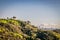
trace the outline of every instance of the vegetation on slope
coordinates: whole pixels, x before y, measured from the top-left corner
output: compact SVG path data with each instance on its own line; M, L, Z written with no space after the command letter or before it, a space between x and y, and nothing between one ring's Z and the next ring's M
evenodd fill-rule
M16 18L15 16L13 20L12 18L8 19L0 19L0 40L60 40L60 34L52 31L46 31L39 29L33 25L30 24L30 21L23 21L14 19Z
M54 29L56 30L52 30L55 32L60 33L60 29Z

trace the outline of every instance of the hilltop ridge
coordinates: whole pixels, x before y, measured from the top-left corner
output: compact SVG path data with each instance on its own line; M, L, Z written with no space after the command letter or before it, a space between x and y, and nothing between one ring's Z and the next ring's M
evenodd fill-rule
M24 21L16 19L15 18L17 17L13 17L13 20L12 18L2 19L4 18L0 19L0 40L60 40L60 33L58 33L51 31L45 31L37 28L36 26L32 25L30 21Z

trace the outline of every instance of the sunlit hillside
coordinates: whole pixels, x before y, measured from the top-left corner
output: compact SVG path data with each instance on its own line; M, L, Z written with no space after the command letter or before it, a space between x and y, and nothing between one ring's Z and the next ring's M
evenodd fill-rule
M51 31L45 31L41 29L38 29L36 26L32 25L30 21L24 21L16 19L16 17L10 18L7 17L7 19L0 18L0 40L60 40L60 33L55 32Z

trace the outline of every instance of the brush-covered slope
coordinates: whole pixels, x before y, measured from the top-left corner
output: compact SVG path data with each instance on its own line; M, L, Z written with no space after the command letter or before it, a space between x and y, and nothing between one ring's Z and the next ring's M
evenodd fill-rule
M60 40L60 34L52 31L46 31L38 29L38 28L33 25L31 25L30 21L24 21L12 19L0 19L0 40Z
M55 32L60 33L60 29L54 29L56 30L52 30Z

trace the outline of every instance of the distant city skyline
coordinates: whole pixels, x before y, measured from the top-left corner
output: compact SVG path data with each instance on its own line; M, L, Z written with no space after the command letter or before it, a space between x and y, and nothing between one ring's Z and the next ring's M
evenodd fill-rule
M43 23L50 24L60 24L60 0L0 0L0 19L2 17L6 17L4 18L9 17L15 16L19 19L24 20L30 20L32 24L37 25L39 25Z

